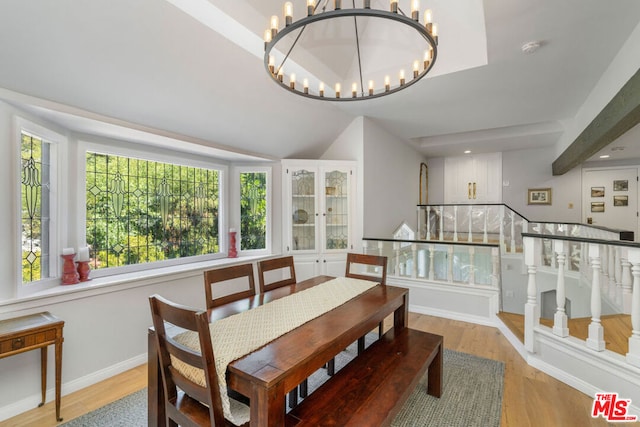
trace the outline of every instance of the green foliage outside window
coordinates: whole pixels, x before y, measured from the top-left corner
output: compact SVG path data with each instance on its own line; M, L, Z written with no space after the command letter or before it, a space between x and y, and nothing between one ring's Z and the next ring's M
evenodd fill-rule
M264 172L249 172L240 174L240 184L241 192L240 196L241 212L241 250L266 249L267 193L267 174Z
M218 225L220 171L89 152L86 156L86 230L87 242L91 248L91 264L94 269L152 262L156 261L215 253L219 252Z

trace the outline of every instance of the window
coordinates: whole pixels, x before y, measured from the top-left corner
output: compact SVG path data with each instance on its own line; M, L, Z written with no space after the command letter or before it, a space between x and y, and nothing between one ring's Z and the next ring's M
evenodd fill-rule
M91 265L93 270L210 254L220 253L219 233L220 186L221 170L181 165L88 151L86 155L86 240L91 249Z
M51 191L52 185L52 151L50 143L37 136L21 131L21 211L22 283L25 284L38 281L50 277L53 271L50 261L50 232L52 209Z
M267 172L261 172L251 171L249 172L240 172L240 246L241 250L262 250L267 249L267 214L268 210L267 201Z

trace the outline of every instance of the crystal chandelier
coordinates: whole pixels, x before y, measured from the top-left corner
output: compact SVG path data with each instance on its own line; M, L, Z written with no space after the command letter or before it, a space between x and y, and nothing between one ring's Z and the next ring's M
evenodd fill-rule
M342 0L332 0L333 9L329 8L329 0L307 0L306 11L297 11L304 16L294 21L293 2L284 3L284 27L280 28L278 16L272 16L270 26L264 33L265 46L264 65L271 78L282 87L298 95L320 100L339 101L351 101L377 98L400 91L416 83L430 71L436 61L438 40L437 25L432 22L432 11L428 9L424 12L424 24L419 21L419 0L411 0L411 16L406 15L398 5L398 0L390 0L386 10L387 0L382 0L372 8L372 0L363 0L360 7L356 7L356 0L351 0L352 7L342 7ZM350 85L350 90L343 90Z

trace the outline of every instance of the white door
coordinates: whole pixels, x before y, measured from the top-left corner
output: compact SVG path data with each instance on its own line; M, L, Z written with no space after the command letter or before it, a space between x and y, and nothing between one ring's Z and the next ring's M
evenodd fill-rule
M583 170L583 211L583 222L618 230L633 231L638 241L638 167L630 168L588 169Z

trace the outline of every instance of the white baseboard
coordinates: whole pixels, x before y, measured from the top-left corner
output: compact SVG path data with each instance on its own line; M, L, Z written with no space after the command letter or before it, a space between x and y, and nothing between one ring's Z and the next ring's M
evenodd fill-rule
M469 315L462 313L436 309L431 307L427 307L409 304L409 311L417 313L455 320L493 327L497 327L497 323L495 320L480 316Z
M124 361L95 372L85 376L62 384L61 393L64 396L92 385L133 368L138 366L147 362L147 352ZM6 406L0 407L0 421L2 421L20 414L24 412L35 408L40 404L41 396L39 392L35 394ZM46 402L54 401L55 395L55 389L53 387L46 390Z

